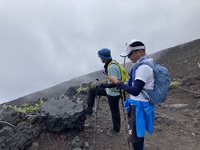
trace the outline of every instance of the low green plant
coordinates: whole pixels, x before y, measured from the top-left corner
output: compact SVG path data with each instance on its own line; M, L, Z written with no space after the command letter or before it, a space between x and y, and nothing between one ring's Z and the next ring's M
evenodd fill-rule
M181 84L179 82L175 81L174 81L170 83L170 87L179 86Z
M89 87L84 87L80 86L77 90L78 93L82 91L85 91L89 89Z
M34 105L30 105L26 103L23 104L22 107L20 107L15 105L14 107L10 105L5 105L4 103L3 108L3 109L10 108L17 111L22 112L23 112L27 113L39 110L41 106L44 102L44 101L42 98L39 102L39 104L37 103Z
M82 85L76 90L78 93L82 91L85 91L89 89L89 87L95 87L96 86L95 82L94 82L89 85L91 86L83 87ZM106 84L107 80L103 80L102 79L101 84Z
M12 107L13 106L9 105L4 104L3 107L3 109L12 108Z

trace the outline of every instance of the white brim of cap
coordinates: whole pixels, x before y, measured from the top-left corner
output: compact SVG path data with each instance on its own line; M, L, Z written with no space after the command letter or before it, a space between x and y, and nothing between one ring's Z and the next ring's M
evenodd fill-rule
M133 47L127 46L125 50L120 56L122 57L126 57L133 51L135 51L141 49L145 49L145 46L139 46Z
M126 57L132 52L126 52L128 51L121 53L120 56L122 57Z

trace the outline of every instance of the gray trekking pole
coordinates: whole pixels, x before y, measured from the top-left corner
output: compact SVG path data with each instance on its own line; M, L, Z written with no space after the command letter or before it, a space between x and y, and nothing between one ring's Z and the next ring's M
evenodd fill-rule
M127 138L128 148L130 150L130 145L128 137L129 135L128 127L127 120L127 115L123 107L124 107L123 104L126 99L126 95L125 91L124 91L120 89L120 94L122 105L123 114L124 118L125 126ZM123 66L125 69L126 57L124 57L124 58L124 62Z
M120 98L122 103L122 107L124 119L124 121L126 132L126 134L127 138L126 136L128 147L129 150L130 150L130 145L128 137L129 137L129 134L127 120L127 115L124 108L123 109L123 104L126 99L126 97L125 92L120 89Z
M97 117L97 113L99 106L99 102L100 96L98 96L98 86L96 86L95 100L94 109L94 116L93 125L94 139L94 148L95 150L96 140L96 129ZM96 85L98 85L100 81L98 80L100 79L96 79Z

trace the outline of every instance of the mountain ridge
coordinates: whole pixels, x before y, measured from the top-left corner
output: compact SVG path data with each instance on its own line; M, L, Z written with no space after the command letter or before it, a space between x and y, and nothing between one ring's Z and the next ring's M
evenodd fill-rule
M186 73L189 69L192 73L187 76L194 76L199 74L198 67L197 62L198 64L200 53L200 39L198 39L185 43L172 47L156 52L149 55L156 61L161 64L165 66L169 69L171 79L178 79L182 78L187 75L186 74ZM94 72L78 77L72 79L61 83L43 90L32 93L7 102L6 103L6 104L13 105L21 105L24 103L28 103L32 102L37 101L42 98L51 98L61 94L65 93L68 88L72 86L78 86L84 83L94 82L95 81L97 77L101 80L105 79L101 68L101 70ZM128 62L124 65L126 66L126 70L128 71L132 68L133 64L132 62ZM189 66L186 70L182 64L187 63L188 59L192 59L193 61L191 64L191 60ZM178 58L175 54L174 56L173 53L178 53L179 57ZM181 75L179 72L180 68L182 71ZM187 59L185 60L185 56L183 55L187 55ZM177 67L173 67L173 65L177 65ZM4 104L3 102L0 106Z

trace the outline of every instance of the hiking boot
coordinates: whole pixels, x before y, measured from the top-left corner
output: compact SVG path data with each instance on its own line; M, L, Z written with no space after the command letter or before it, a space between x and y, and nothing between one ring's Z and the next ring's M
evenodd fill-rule
M119 131L117 131L113 129L109 130L106 134L108 136L112 137L113 136L117 136L121 134L121 132Z
M86 115L91 116L93 112L93 109L90 107L89 107L85 109L84 112Z

